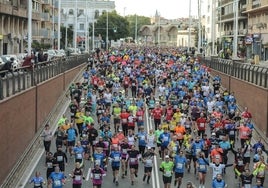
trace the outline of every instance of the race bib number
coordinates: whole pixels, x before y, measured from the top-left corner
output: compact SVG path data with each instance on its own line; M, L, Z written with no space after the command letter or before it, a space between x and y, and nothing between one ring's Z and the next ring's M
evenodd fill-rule
M146 163L148 166L152 166L153 162L152 159L146 159Z
M122 123L127 123L127 119L122 119Z
M163 175L170 177L172 175L171 172L172 171L165 171L165 174Z
M61 186L62 182L61 184L61 180L54 180L54 186Z
M181 169L183 168L183 164L181 163L177 163L176 166L176 168Z
M200 170L205 170L206 168L206 166L205 165L201 165L199 166Z
M205 124L204 123L200 123L200 127L203 128L205 127Z
M79 153L75 156L77 156L77 159L82 159L82 155L83 154Z
M98 173L94 174L94 179L100 179L101 178L101 174L96 174Z
M130 158L130 163L135 163L136 162L136 158Z
M63 160L63 156L57 156L57 160L58 162L62 162Z
M114 156L114 161L117 162L121 161L120 160L120 157L116 156L115 158Z
M82 177L81 179L81 175L75 175L75 176L74 180L79 181L81 181Z

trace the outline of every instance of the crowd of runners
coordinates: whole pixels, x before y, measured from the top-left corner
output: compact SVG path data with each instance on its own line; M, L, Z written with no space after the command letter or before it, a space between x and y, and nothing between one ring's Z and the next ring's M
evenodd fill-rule
M144 167L143 181L151 185L151 174L154 167L154 156L161 160L160 167L164 188L176 187L181 188L185 172L194 174L193 178L198 178L199 183L196 187L205 188L205 181L210 182L210 188L222 188L227 187L228 180L224 179L225 168L233 168L233 174L239 183L239 188L263 188L265 173L267 166L265 155L266 151L260 138L254 145L251 140L254 127L252 121L252 116L247 107L240 113L234 93L221 88L221 79L218 75L211 77L209 67L204 66L199 58L189 56L178 48L138 47L124 47L107 51L99 50L89 58L88 66L83 73L81 82L71 84L70 89L70 100L69 111L58 121L58 129L54 135L48 124L42 134L46 151L47 183L54 188L62 188L67 174L72 178L74 188L80 188L85 177L84 170L85 163L92 163L91 177L93 188L100 188L106 176L107 169L112 169L113 183L118 186L121 181L130 181L131 186L136 184L138 168ZM38 173L29 181L37 188L43 187L46 181ZM65 164L70 160L75 160L75 165L72 172L65 172ZM55 139L57 151L51 151L51 141ZM152 121L154 127L150 129L146 125L147 120ZM212 169L212 177L206 177L207 170ZM187 184L187 188L195 187L190 180ZM234 155L234 161L228 161L228 155Z

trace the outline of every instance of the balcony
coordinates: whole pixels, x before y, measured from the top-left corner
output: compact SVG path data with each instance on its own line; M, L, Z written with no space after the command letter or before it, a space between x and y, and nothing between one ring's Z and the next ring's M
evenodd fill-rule
M48 13L41 13L41 21L48 22L50 22L50 14Z
M32 20L36 20L40 21L41 19L41 17L40 12L34 11L32 13Z
M14 7L13 5L13 9L12 14L14 16L27 18L27 8L21 7Z
M51 38L51 31L45 28L41 28L40 33L40 35L44 38Z
M4 2L0 2L0 10L1 14L5 14L12 15L13 5L12 7L11 3L7 2L3 3Z

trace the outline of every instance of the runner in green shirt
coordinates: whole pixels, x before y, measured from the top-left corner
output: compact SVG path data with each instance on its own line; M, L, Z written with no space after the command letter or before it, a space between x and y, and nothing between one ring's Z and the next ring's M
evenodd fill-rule
M160 171L164 172L163 173L163 178L164 188L170 188L171 186L172 177L173 173L174 163L167 154L165 157L165 161L162 162L160 166Z

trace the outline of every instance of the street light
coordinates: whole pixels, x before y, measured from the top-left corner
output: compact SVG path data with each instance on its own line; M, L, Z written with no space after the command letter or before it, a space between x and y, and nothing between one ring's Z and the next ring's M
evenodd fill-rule
M189 22L188 31L189 29L188 34L188 54L190 51L190 47L191 43L190 45L191 41L191 23L192 25L191 21L192 23L191 12L191 0L189 0Z
M233 46L233 58L237 58L237 51L238 35L238 0L235 0L233 6L234 4L234 17L235 15L234 27L233 25L234 30L232 31L234 31Z
M31 51L32 35L32 0L28 0L28 56L31 56Z
M108 39L109 41L108 36L108 20L109 22L108 15L108 9L106 12L106 50L108 50Z
M60 29L61 25L61 0L58 0L58 31L57 35L58 35L57 45L58 45L57 49L60 50L60 37L61 33Z

